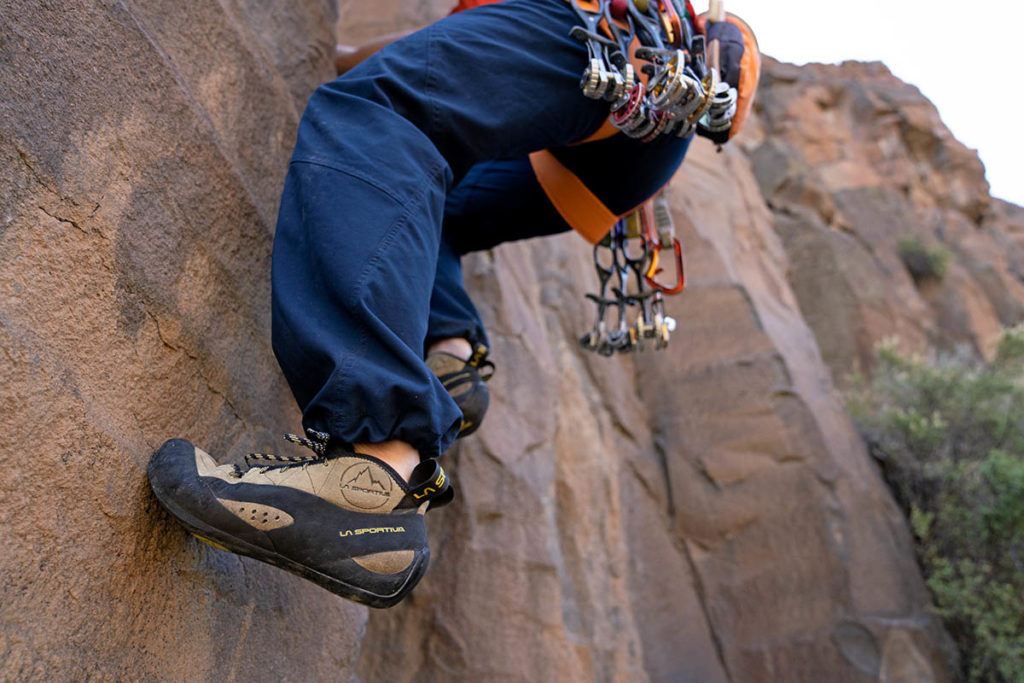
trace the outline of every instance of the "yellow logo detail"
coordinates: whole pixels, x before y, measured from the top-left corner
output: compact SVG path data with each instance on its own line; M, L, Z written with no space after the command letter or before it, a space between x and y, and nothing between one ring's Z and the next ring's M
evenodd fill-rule
M404 527L400 526L398 527L379 527L363 528L339 531L339 535L342 537L353 536L359 536L365 534L390 533L404 533L405 531Z
M433 493L440 491L446 480L446 475L443 469L441 469L437 478L432 486L425 488L421 493L414 492L413 495L415 499L419 500Z
M476 348L473 355L468 362L468 366L477 367L487 353L488 349L485 345L481 345Z

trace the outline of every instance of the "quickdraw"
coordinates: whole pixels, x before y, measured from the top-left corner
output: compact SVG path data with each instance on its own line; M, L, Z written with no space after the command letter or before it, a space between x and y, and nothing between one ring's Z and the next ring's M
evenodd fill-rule
M614 353L642 350L649 344L659 351L667 346L671 332L675 329L675 320L665 313L664 295L679 293L686 286L682 248L674 233L674 227L663 195L659 195L654 201L620 219L610 233L594 247L594 263L600 285L598 294L585 294L598 307L594 327L579 340L582 347L608 357ZM673 251L676 275L674 284L664 284L657 279L663 269L659 267L659 255L666 246Z
M572 6L585 25L573 28L569 35L588 44L589 59L579 86L586 97L611 101L611 123L628 136L647 141L666 133L688 138L695 131L697 124L710 110L720 89L718 70L705 63L704 36L691 33L686 10L677 4L678 0L596 0L597 11L586 10L575 0L571 0ZM631 48L635 59L646 63L640 68L647 77L646 84L638 78L630 57Z

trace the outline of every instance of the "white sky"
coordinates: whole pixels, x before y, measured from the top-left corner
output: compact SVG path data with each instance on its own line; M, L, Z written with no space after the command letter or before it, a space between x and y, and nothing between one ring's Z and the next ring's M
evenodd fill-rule
M1004 0L976 5L969 1L935 0L868 0L833 2L802 0L723 0L724 8L744 18L756 33L762 52L778 60L798 64L810 62L837 63L845 60L882 61L899 78L916 86L936 106L944 123L960 142L979 151L993 195L1024 206L1024 42L1024 2ZM698 13L706 9L707 0L692 0Z

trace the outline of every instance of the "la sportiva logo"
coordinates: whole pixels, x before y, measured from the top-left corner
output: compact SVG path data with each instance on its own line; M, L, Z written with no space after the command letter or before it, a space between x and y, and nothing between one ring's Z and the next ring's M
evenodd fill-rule
M348 467L342 475L340 481L340 491L347 502L356 507L366 510L372 510L384 506L390 499L394 482L380 467L370 463L358 463Z
M347 530L340 530L338 534L342 537L353 536L353 535L358 536L366 534L391 533L404 533L405 531L404 527L399 526L397 527L378 527L362 528Z

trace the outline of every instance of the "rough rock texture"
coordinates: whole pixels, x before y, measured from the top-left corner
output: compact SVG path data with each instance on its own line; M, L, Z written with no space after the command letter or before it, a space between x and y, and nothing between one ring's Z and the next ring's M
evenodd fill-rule
M590 324L591 251L574 235L503 247L467 260L467 277L492 333L498 370L488 422L447 456L460 492L456 504L430 515L435 567L410 599L391 611L371 613L274 568L213 550L189 538L156 504L145 483L145 460L166 437L186 436L224 459L279 446L279 433L296 430L299 418L269 349L269 258L275 208L301 103L317 82L328 77L333 9L329 0L165 4L127 0L59 8L15 0L0 11L0 344L0 491L3 534L0 679L304 680L423 681L946 681L946 637L930 614L905 525L838 403L829 370L857 361L878 335L898 332L923 345L956 333L984 350L993 321L1014 318L1020 298L996 294L1024 271L1024 217L1017 206L989 202L969 154L956 156L949 177L930 177L926 165L903 164L919 174L908 190L844 180L862 167L827 163L872 139L868 124L847 140L830 138L847 120L818 121L819 103L780 96L762 108L760 128L720 156L700 142L673 187L676 221L689 255L689 289L670 303L680 326L667 352L603 359L580 352L575 340ZM926 209L935 221L916 224L954 236L964 280L918 293L877 222L919 220ZM342 1L343 39L354 41L443 14L441 0ZM910 114L889 144L895 158L954 153L948 135L919 123L929 109L904 86L890 85ZM764 102L802 78L802 69L773 66ZM852 340L828 337L829 311L842 308ZM814 310L815 282L845 285L816 290L833 298ZM891 278L862 288L861 277L880 269ZM874 91L851 78L848 87L867 102ZM818 129L813 145L798 136Z
M294 430L298 417L269 346L269 265L273 220L300 108L315 84L326 77L334 9L329 0L294 2L283 21L268 2L183 3L127 2L58 4L12 1L0 8L0 348L2 596L0 603L0 680L100 680L329 679L353 666L366 614L305 581L195 543L156 505L144 477L148 455L167 437L186 436L224 456L276 445L283 430Z
M881 63L795 66L769 62L757 108L762 128L745 140L763 195L775 214L776 226L791 264L789 278L804 315L815 332L824 357L840 382L853 371L870 371L874 347L885 337L896 337L907 349L963 350L990 359L1002 328L1024 321L1024 287L1020 208L991 198L978 155L955 140L942 123L935 108L914 87L897 80ZM943 247L952 254L949 271L944 279L915 284L898 254L899 241L911 237L930 247Z

